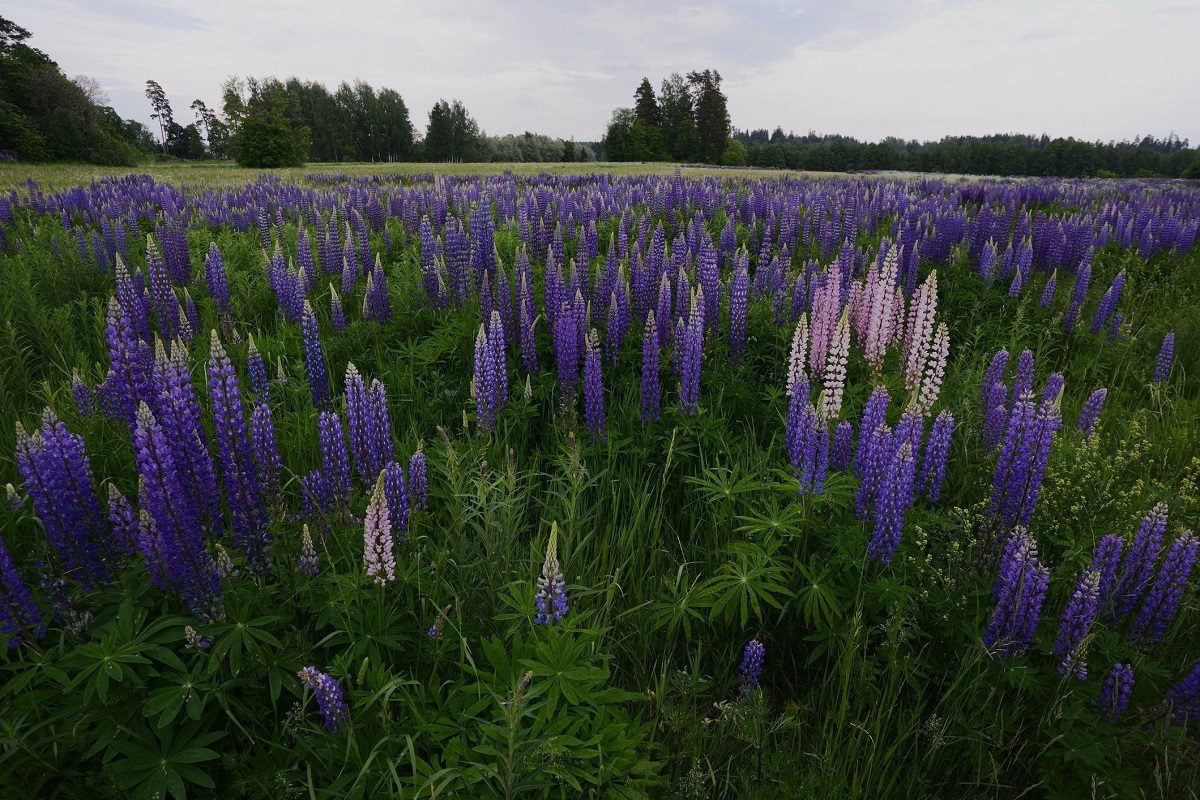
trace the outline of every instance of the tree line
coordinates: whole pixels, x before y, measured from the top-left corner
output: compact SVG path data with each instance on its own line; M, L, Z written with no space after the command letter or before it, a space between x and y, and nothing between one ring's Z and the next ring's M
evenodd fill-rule
M0 16L0 160L59 161L78 161L100 164L133 165L143 158L147 148L155 146L150 132L142 122L123 119L108 103L108 99L97 82L85 76L67 77L48 55L25 42L31 37L30 31Z
M648 78L644 78L634 93L634 107L615 109L602 142L604 158L610 161L676 162L739 165L745 163L745 146L740 142L730 138L731 126L726 97L720 88L722 78L717 70L707 70L688 72L686 79L676 72L663 80L657 97Z
M874 144L841 135L786 134L778 127L770 134L764 129L735 132L734 137L747 147L746 163L751 166L817 171L888 170L980 175L1025 175L1032 176L1133 178L1137 177L1200 178L1200 153L1172 133L1164 139L1147 136L1119 142L1090 142L1073 138L1009 134L945 137L938 142L906 140L890 137Z

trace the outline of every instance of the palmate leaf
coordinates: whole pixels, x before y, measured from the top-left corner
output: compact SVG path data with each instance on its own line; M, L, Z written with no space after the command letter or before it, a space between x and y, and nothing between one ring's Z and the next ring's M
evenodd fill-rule
M190 724L177 730L170 726L161 729L158 738L143 728L136 740L113 741L113 748L125 757L113 763L114 769L125 778L122 785L140 797L154 797L165 798L168 794L177 800L187 800L186 784L190 783L210 789L215 787L215 781L195 764L218 758L219 754L206 746L224 737L227 731L216 731L197 735L200 725Z
M792 593L786 586L786 569L762 548L751 542L735 542L727 549L736 556L721 566L717 574L705 581L700 591L700 596L711 602L710 619L722 618L727 625L737 618L744 628L752 613L759 622L763 621L764 605L779 610L783 608L781 598L792 597Z

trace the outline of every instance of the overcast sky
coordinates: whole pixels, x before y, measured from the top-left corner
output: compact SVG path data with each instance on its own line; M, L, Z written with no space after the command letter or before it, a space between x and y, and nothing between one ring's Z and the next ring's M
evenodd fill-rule
M198 97L219 107L221 81L234 74L322 81L328 88L358 79L399 91L420 134L437 99L460 99L488 134L535 132L582 141L600 139L614 107L632 106L634 90L645 75L657 89L669 73L711 68L720 71L734 127L841 133L872 141L888 136L934 140L946 135L1016 132L1106 140L1172 132L1200 146L1200 0L734 0L679 3L644 0L389 1L219 0L8 0L2 13L34 34L29 43L48 53L70 77L82 73L98 80L121 115L151 122L144 82L155 78L167 92L179 122L192 122L191 102Z

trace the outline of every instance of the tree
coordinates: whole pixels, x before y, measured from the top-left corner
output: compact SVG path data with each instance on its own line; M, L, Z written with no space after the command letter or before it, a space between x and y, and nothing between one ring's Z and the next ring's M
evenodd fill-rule
M701 143L702 156L705 162L715 164L720 162L730 135L731 127L726 97L720 90L721 77L716 70L705 70L701 72L690 72L687 77L693 98L696 125Z
M743 166L747 164L747 158L748 154L746 146L739 140L731 138L727 140L726 146L722 155L721 164L728 166Z
M425 156L428 161L438 162L449 161L471 161L475 158L480 136L478 125L458 99L448 104L444 99L438 101L430 111L425 140Z
M167 132L174 120L170 103L166 96L164 91L160 84L153 80L147 80L145 94L150 101L154 112L151 117L157 120L160 127L164 153L167 148Z
M697 155L689 152L692 145L691 136L681 143L681 138L684 134L684 122L692 125L694 134L694 111L692 97L684 78L678 73L673 73L661 83L659 98L661 127L665 144L670 155L676 161L697 161ZM690 148L685 151L684 146Z
M632 135L633 126L637 119L635 112L628 108L617 108L612 112L612 116L602 143L605 159L609 161L630 161L635 159Z
M231 130L230 150L241 166L266 168L303 165L308 160L310 144L310 129L303 122L297 97L288 94L285 85L273 78L262 79L248 78L243 81L235 76L227 80L223 87L224 111Z
M657 128L661 123L659 107L652 86L647 78L643 78L643 80L634 94L635 100L634 110L637 117L645 126Z

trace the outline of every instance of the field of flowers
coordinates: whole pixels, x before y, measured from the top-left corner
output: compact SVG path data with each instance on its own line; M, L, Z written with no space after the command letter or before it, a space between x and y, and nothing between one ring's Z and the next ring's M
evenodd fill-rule
M1044 181L726 173L474 173L298 173L174 182L140 174L19 182L0 199L0 567L0 795L39 797L1016 797L1199 797L1200 595L1196 587L1200 476L1200 188L1193 182Z

